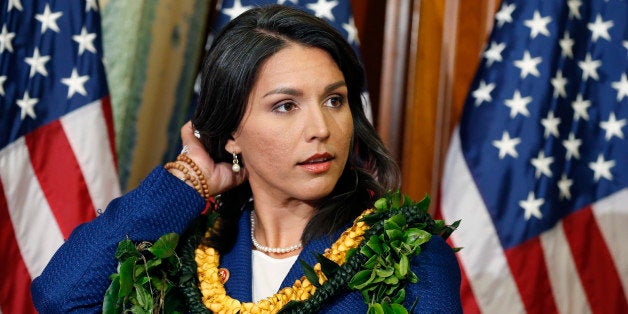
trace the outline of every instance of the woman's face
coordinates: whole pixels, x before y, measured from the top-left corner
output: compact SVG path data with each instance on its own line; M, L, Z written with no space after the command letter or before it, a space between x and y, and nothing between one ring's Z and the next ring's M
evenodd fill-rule
M343 74L329 54L321 49L292 44L269 57L260 67L256 81L249 96L245 115L238 129L226 145L227 151L241 153L247 172L250 184L256 199L262 195L281 202L294 201L316 202L331 192L344 169L349 153L353 129L352 115L347 100L348 93Z

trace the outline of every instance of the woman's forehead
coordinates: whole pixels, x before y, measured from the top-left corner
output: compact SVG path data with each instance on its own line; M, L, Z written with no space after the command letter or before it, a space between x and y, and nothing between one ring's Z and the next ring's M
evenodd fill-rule
M309 82L331 83L344 80L343 74L338 66L331 56L325 50L318 48L299 45L291 45L282 49L271 56L261 65L256 76L256 80L255 85L270 86L274 84L288 84L293 80L293 84Z

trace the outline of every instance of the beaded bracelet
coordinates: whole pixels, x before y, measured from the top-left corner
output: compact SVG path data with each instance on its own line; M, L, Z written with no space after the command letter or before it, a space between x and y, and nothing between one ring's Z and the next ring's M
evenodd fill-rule
M203 189L202 183L200 184L198 179L194 176L190 174L188 169L184 163L179 161L174 162L165 163L164 167L166 170L175 169L183 173L183 177L179 179L185 182L189 182L192 186L206 201L209 197L209 193L208 189Z
M204 176L202 172L199 168L192 160L192 159L185 155L179 155L176 162L169 162L164 165L165 170L175 169L183 173L183 178L181 179L185 182L189 182L198 193L207 201L211 197L207 183ZM189 169L191 169L195 172L191 175Z
M207 199L212 196L210 194L208 185L202 172L199 167L195 164L193 160L186 155L182 154L177 157L177 161L181 161L189 165L195 172L199 181L199 185L203 192L202 194L204 194L206 199Z

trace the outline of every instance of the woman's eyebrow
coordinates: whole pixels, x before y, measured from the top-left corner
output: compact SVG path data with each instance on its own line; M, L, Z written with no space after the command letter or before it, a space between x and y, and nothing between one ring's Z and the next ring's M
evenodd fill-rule
M292 88L284 87L279 87L281 88L274 89L268 92L261 97L264 97L275 94L282 94L294 96L302 96L303 94L304 93L300 90ZM324 93L328 93L342 86L346 86L346 82L344 81L339 81L334 83L330 84L324 89Z
M325 93L327 93L331 92L340 87L345 86L346 86L346 82L344 81L339 81L328 85L325 89Z
M263 97L265 97L274 94L284 94L294 96L302 96L304 92L293 88L281 87L270 91L263 95Z

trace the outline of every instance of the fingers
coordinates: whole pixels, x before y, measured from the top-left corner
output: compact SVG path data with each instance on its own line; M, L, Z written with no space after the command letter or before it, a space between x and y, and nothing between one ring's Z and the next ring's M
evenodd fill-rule
M199 140L194 134L195 131L191 122L191 121L186 122L181 129L181 137L183 145L193 145L191 144L201 145L200 141Z
M246 180L247 174L246 169L242 168L240 172L236 173L232 171L232 164L223 162L215 162L206 150L198 138L194 134L194 129L190 120L181 128L181 136L183 147L182 153L185 153L201 170L208 183L212 195L219 194L242 183Z
M210 170L211 167L213 167L213 161L209 155L205 150L203 146L198 137L195 136L195 131L191 122L189 121L183 125L181 129L181 138L183 147L181 153L184 153L194 160L203 170Z

